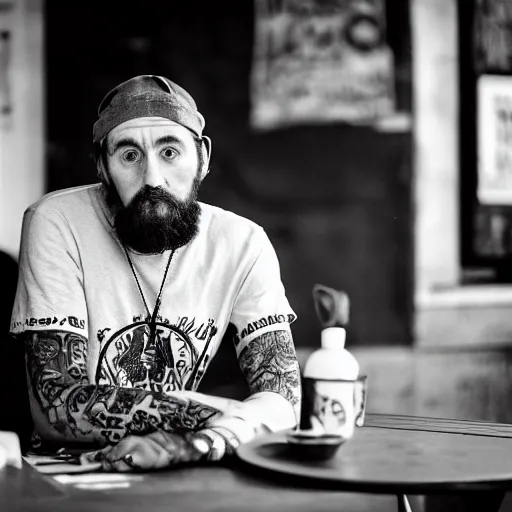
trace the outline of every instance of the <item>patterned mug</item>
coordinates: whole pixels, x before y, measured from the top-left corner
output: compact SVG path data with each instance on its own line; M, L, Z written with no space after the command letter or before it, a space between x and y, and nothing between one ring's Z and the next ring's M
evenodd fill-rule
M366 407L367 381L367 376L362 376L354 380L340 380L303 377L302 382L302 402L300 428L301 432L307 432L312 435L334 435L342 437L344 441L351 439L354 435L355 427L363 427Z

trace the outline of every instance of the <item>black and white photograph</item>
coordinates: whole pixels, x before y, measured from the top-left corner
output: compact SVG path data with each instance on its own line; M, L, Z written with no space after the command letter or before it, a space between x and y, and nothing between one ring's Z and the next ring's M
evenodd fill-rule
M0 512L512 512L512 0L0 0Z

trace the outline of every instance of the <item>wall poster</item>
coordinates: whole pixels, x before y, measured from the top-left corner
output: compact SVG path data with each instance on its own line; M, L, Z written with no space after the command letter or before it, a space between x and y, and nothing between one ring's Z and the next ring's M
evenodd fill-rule
M251 126L256 129L269 129L300 123L322 123L338 121L366 124L395 112L393 55L386 41L385 30L385 0L254 0L256 9L255 34L251 80Z

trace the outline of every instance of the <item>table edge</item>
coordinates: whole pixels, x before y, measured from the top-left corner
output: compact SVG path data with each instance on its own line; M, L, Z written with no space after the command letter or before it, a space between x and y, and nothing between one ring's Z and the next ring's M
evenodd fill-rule
M512 424L498 423L450 418L440 418L420 416L391 414L371 413L365 415L364 427L371 427L386 428L406 430L416 430L457 434L496 437L512 437Z

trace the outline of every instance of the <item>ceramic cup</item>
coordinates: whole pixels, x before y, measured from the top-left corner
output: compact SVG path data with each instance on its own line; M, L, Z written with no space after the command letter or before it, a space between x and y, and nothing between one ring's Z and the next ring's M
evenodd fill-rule
M302 383L302 403L300 427L300 432L315 436L340 436L343 443L353 437L356 426L361 427L364 423L367 389L367 376L362 376L354 380L337 380L312 378L304 377Z

